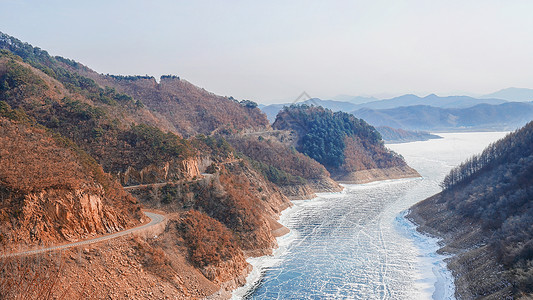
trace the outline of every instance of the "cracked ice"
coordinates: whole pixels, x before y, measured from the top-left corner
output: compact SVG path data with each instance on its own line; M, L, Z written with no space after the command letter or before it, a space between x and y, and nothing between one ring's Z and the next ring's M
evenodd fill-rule
M450 169L468 157L479 152L491 142L503 137L504 133L456 133L443 135L444 139L393 145L388 146L403 155L411 166L418 170L424 178L394 180L358 185L347 185L342 193L321 194L317 199L294 201L295 205L283 215L281 220L292 232L279 239L280 249L274 256L249 259L254 266L255 277L261 279L253 283L251 279L247 286L236 291L233 298L261 299L453 299L453 280L443 261L444 257L435 253L439 247L436 240L416 233L414 226L403 218L405 211L414 204L440 191L438 184Z

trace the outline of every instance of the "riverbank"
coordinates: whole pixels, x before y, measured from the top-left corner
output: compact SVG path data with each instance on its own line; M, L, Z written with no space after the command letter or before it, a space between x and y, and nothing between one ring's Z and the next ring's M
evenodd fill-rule
M449 256L446 260L447 266L450 270L453 276L456 289L455 294L458 299L473 299L481 296L490 294L490 299L502 299L510 297L513 286L509 271L505 270L502 265L498 261L494 251L490 249L486 242L478 242L481 240L486 240L486 234L479 225L471 223L465 227L464 224L458 224L455 220L451 222L438 221L444 227L451 226L455 227L450 231L445 234L429 224L435 221L433 218L439 218L438 208L428 211L423 210L417 205L411 209L406 218L417 224L417 231L423 234L434 236L441 240L440 246L437 250L438 253L444 253ZM453 216L447 216L446 219L453 220ZM427 204L425 208L427 210Z
M395 167L387 168L382 168L370 169L352 172L345 174L333 174L334 179L338 182L342 184L361 184L387 180L407 178L412 178L421 177L421 175L414 169L407 165Z
M407 217L408 211L404 211L395 219L398 225L398 229L415 242L420 252L418 268L419 268L421 276L417 281L418 289L426 291L428 295L435 300L442 300L455 299L455 287L454 278L451 271L447 265L447 262L450 256L441 254L438 251L441 247L442 240L419 231L417 224ZM432 276L435 280L431 280Z
M274 249L272 255L268 255L257 257L248 257L247 262L252 266L252 270L246 278L246 284L238 288L233 291L231 299L245 299L252 294L255 289L260 283L265 271L270 268L281 262L281 255L286 252L287 248L295 239L297 233L288 229L286 221L290 214L298 207L294 205L283 210L278 221L278 223L288 230L282 235L277 236L276 239L278 244L278 248ZM293 203L299 201L312 201L312 199L307 199L305 200L292 200Z

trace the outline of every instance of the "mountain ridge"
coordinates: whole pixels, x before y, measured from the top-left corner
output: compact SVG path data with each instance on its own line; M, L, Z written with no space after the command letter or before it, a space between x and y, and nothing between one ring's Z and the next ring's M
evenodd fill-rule
M467 108L460 109L454 108L441 108L421 105L406 107L402 107L387 109L373 109L365 108L351 112L357 117L365 119L371 124L375 126L387 126L395 128L400 128L408 130L440 131L491 130L500 131L513 130L522 126L533 118L533 104L522 102L507 102L499 105L481 104Z
M485 98L496 98L503 99L509 101L514 101L529 102L533 101L533 89L526 88L522 88L510 87L511 88L506 88L480 97Z

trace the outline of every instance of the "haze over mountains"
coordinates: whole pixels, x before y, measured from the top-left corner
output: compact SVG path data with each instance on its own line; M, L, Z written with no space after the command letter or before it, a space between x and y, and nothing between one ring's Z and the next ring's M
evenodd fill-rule
M533 100L533 89L509 88L477 98L466 96L450 96L442 97L432 94L422 97L410 94L400 96L389 99L378 100L374 98L368 98L360 97L358 103L334 100L325 100L314 98L304 101L303 103L351 113L357 117L365 119L374 126L388 126L396 129L413 130L440 131L491 130L513 130L522 126L533 118L533 103L527 102ZM277 113L287 104L274 104L260 107L264 112L272 123ZM354 99L347 96L342 96L341 99Z
M517 129L533 119L533 105L529 103L510 102L497 105L481 104L466 108L440 108L424 105L420 105L387 109L369 109L365 108L352 112L356 117L365 119L371 124L375 126L386 126L411 130L440 131L504 131Z
M516 101L529 102L533 101L533 89L523 88L518 88L513 87L509 88L503 89L493 93L482 96L481 98L493 98L502 99L510 101Z

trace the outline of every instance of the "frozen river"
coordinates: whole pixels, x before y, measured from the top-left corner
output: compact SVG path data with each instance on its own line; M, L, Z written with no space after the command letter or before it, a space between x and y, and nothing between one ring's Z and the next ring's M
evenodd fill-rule
M401 144L387 145L393 150L403 155L410 166L416 169L424 177L415 179L392 180L358 185L346 185L342 193L323 194L312 200L294 201L295 206L285 211L281 220L292 232L279 239L280 248L273 255L249 260L255 267L248 279L248 285L234 292L234 298L259 299L453 299L454 288L452 278L443 261L444 257L434 253L438 248L435 240L416 233L413 226L403 218L404 212L412 205L440 191L439 184L450 169L472 155L478 153L491 142L503 137L506 133L451 133L442 135L443 139Z

